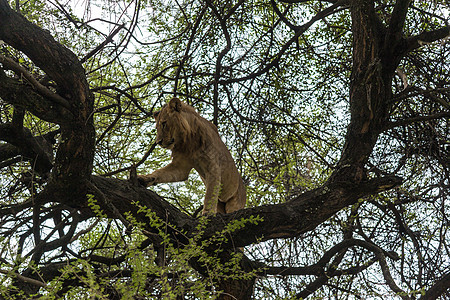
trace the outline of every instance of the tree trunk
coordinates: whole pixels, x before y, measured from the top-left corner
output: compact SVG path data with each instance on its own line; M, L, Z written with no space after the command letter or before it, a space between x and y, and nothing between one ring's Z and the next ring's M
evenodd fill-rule
M76 206L85 201L87 188L86 184L90 179L95 147L95 129L93 123L93 95L89 88L84 69L77 56L61 44L54 40L50 33L31 23L22 16L11 9L6 0L0 0L0 38L13 47L23 52L57 84L57 94L49 91L41 100L46 104L33 106L18 98L8 101L39 115L45 114L49 116L63 114L65 118L56 118L52 121L59 123L61 130L61 142L57 151L54 163L56 167L52 171L52 179L47 189L53 193L57 193L59 198L67 204ZM2 74L0 79L3 85L10 81ZM52 112L47 113L43 112L43 107ZM55 98L63 100L58 102Z

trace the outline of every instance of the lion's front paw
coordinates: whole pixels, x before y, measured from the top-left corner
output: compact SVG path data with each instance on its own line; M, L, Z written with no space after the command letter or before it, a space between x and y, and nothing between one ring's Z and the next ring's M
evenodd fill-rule
M137 180L139 184L146 187L151 186L156 184L156 177L152 176L151 176L139 175L141 176L137 176Z
M218 211L212 210L213 209L207 210L203 209L202 211L202 215L205 216L214 216L217 212Z

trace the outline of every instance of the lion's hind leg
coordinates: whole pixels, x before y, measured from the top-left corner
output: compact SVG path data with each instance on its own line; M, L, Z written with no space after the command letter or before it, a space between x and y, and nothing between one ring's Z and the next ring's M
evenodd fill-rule
M217 204L217 213L224 214L226 213L226 203L220 201L220 198Z
M230 213L239 210L243 208L243 206L237 198L232 198L234 199L230 199L228 202L224 203L225 214L226 213Z
M225 203L225 211L226 213L230 213L244 208L246 203L246 191L244 186L242 182L241 182L234 196Z

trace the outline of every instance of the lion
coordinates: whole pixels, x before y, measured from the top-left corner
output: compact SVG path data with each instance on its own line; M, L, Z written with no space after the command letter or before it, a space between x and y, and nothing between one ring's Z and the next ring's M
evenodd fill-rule
M172 151L172 161L166 166L147 175L138 175L138 181L145 186L149 186L161 183L185 181L193 168L197 171L206 187L202 215L213 215L217 213L229 213L244 208L246 201L246 190L241 176L229 151L219 136L216 126L199 115L194 108L176 98L172 98L161 110L154 113L157 132L156 143L163 147Z

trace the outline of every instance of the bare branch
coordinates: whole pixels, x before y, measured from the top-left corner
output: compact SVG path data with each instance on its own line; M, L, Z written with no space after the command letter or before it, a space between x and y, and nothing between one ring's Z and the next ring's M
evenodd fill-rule
M389 122L383 129L383 131L389 130L396 127L408 125L419 122L441 119L446 119L450 118L450 112L441 112L443 113L438 113L430 115L424 116L419 116L410 118L406 118L395 122Z
M221 84L226 84L244 81L257 77L267 72L274 67L278 65L281 59L287 50L297 41L299 37L311 27L314 23L335 13L342 10L344 5L345 7L348 3L348 0L340 0L331 6L317 13L311 20L297 28L298 29L292 38L288 40L277 54L273 56L269 63L260 70L254 71L250 74L246 76L239 78L233 78L221 80L218 82Z
M81 59L80 62L83 63L93 56L99 51L104 48L107 44L113 41L113 37L122 29L126 26L123 24L119 26L107 37L106 37L105 41L92 50Z
M35 279L24 276L18 273L1 269L0 268L0 273L16 278L21 281L32 284L39 287L46 287L47 285L46 283Z
M413 50L441 39L445 39L446 37L450 36L450 24L449 26L443 27L442 28L431 31L424 32L416 36L411 37L406 40L406 44L402 50L405 53L411 52Z
M391 51L394 49L393 45L395 45L401 40L403 33L403 28L406 18L406 16L411 0L400 0L396 1L393 12L391 16L384 43L386 51Z

